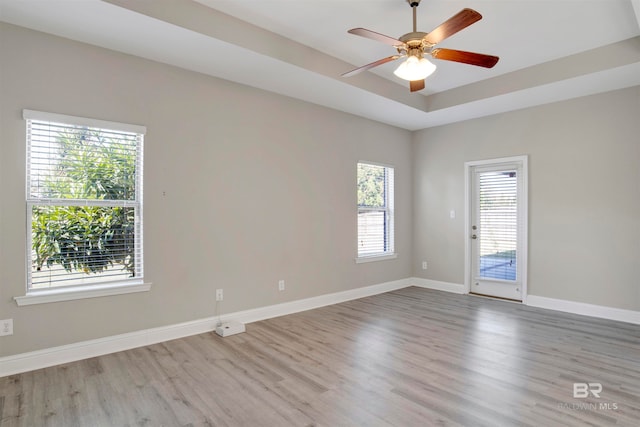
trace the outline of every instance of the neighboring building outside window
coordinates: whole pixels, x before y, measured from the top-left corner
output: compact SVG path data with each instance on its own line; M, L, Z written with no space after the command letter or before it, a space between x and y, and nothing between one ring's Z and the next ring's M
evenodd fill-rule
M394 246L394 168L389 166L360 162L357 165L358 232L358 240L357 261L375 260L381 257L395 257Z
M143 141L145 127L63 115L24 110L27 127L27 198L27 294L94 288L104 286L141 284L143 280L142 211Z

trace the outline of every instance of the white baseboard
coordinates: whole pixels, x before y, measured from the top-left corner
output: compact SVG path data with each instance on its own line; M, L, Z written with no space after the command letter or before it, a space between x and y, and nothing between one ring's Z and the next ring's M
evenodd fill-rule
M526 296L525 305L547 309L611 320L620 321L635 324L640 324L640 311L635 311L571 301L538 296L530 294ZM420 278L412 278L411 281L414 286L438 290L460 294L466 294L467 292L465 285Z
M447 282L431 280L432 279L416 278L415 277L411 279L413 285L416 286L431 289L449 292L459 294L466 294L467 292L465 285Z
M414 282L410 279L403 279L395 281L378 284L335 293L327 294L295 301L274 305L234 313L229 317L244 323L248 323L281 316L339 303L351 300L379 294L411 286Z
M121 351L197 334L214 331L218 320L218 316L112 336L4 357L0 358L0 377L6 376ZM244 323L248 323L321 307L403 288L413 284L412 279L403 279L310 298L259 308L227 314L219 316L221 321L236 320Z
M640 324L640 311L628 310L591 304L551 298L532 295L528 295L526 304L530 306L577 314L606 319L625 322L635 324Z
M214 330L218 317L203 319L112 336L44 349L0 358L0 377L52 366L130 349Z

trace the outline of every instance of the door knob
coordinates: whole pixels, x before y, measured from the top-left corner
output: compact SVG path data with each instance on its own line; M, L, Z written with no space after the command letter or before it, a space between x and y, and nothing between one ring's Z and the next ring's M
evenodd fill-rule
M470 237L473 239L477 239L477 235L475 234L474 234Z

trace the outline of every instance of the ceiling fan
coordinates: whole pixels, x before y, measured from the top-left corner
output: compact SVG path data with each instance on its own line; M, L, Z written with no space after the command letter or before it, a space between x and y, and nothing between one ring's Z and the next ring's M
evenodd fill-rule
M400 58L407 58L393 74L410 82L410 92L421 90L425 88L425 78L435 71L436 66L423 57L429 55L436 59L452 61L488 68L492 68L498 61L500 57L470 52L434 47L440 42L481 19L482 15L474 10L465 8L429 33L418 32L416 28L416 12L421 0L407 0L413 11L413 31L403 35L397 39L363 28L352 28L348 33L372 39L392 46L396 48L397 54L384 58L342 74L343 77L349 77L372 68Z

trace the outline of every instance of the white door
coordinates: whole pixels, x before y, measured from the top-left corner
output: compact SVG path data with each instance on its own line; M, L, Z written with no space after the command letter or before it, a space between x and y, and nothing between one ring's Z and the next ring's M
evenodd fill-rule
M467 163L468 187L468 217L467 232L468 246L467 267L469 292L477 294L522 301L526 286L526 209L526 157L513 158Z

